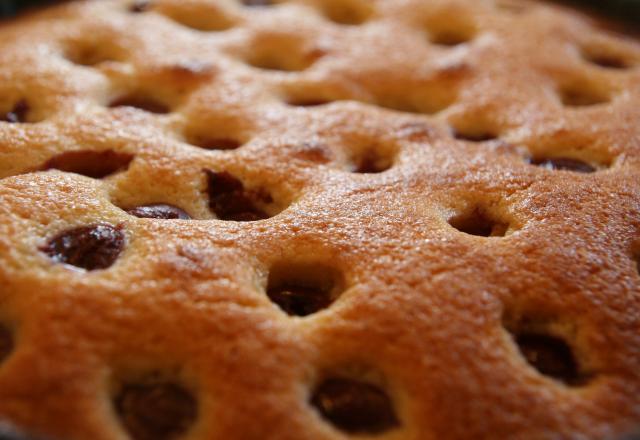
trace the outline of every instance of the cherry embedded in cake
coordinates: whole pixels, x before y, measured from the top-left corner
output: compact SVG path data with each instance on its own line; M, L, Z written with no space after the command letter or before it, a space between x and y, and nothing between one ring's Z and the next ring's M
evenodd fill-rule
M193 396L184 388L176 384L168 382L153 382L151 383L131 383L125 384L115 400L116 410L126 430L133 440L172 440L183 436L193 424L197 416L197 403Z
M318 385L313 393L311 403L327 421L340 430L352 435L378 435L397 428L400 424L392 403L387 393L377 386L364 382L347 378L329 378Z
M32 436L68 440L364 440L599 438L623 438L640 419L639 257L640 249L640 39L552 0L71 0L39 2L43 9L0 22L0 270L0 439L6 425Z
M175 206L167 204L152 204L140 206L126 210L128 214L140 218L152 219L171 220L177 219L180 220L188 220L192 218L183 210Z
M344 289L343 275L337 270L326 264L316 262L306 263L283 262L273 266L269 273L267 288L267 294L273 303L277 304L279 308L289 315L302 317L312 315L327 308L334 302Z
M114 264L125 247L125 236L121 227L116 227L106 224L79 227L64 231L50 239L41 249L51 260L57 263L61 263L90 271L106 269Z
M255 221L270 218L261 206L273 202L272 198L267 192L259 190L253 190L245 188L243 182L228 172L215 172L210 170L206 170L208 181L209 205L211 209L218 219L244 222Z

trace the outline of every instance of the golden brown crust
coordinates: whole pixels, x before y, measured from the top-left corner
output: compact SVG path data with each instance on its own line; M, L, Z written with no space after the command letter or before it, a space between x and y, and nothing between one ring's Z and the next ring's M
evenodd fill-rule
M265 7L247 7L233 0L156 0L143 12L130 12L131 1L73 2L5 23L0 30L0 112L9 114L22 99L28 105L8 116L25 122L0 122L0 323L15 335L13 351L0 366L0 416L32 432L69 440L127 439L113 401L119 387L146 374L161 374L178 383L197 399L197 418L183 439L344 439L350 436L331 425L309 404L314 383L333 375L362 378L386 390L401 424L378 437L382 439L599 439L626 434L640 421L640 277L636 260L640 246L640 42L599 28L596 22L573 11L536 2L456 0L292 0ZM265 294L271 266L330 265L344 278L345 291L329 308L303 318L288 315ZM113 267L89 272L53 262L41 249L58 233L98 223L122 229L127 243ZM541 329L569 343L587 383L570 386L541 374L524 360L512 334ZM207 172L229 172L270 218L254 222L217 221L210 204ZM59 170L37 171L63 151L108 151L135 158L97 179ZM155 220L132 217L123 210L158 202L181 208L194 220ZM598 171L588 174L528 164L530 158L540 163L549 158L580 159ZM167 108L162 115L111 104L125 97ZM454 229L482 234L486 222L495 237L477 237ZM240 148L211 151L188 142L211 148L217 143Z

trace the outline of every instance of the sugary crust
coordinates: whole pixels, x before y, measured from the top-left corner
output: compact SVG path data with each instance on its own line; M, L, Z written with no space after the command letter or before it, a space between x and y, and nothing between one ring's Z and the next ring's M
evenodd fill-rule
M468 0L289 1L266 8L249 8L231 0L159 0L145 13L131 14L128 1L73 2L4 23L0 29L0 102L4 113L21 98L29 101L32 124L0 124L0 320L15 332L15 350L0 367L0 416L30 431L68 440L127 439L111 401L116 382L153 370L179 379L198 399L198 420L183 439L349 439L327 422L307 403L316 378L339 371L367 377L388 391L402 425L379 439L601 439L625 434L640 423L640 277L633 256L640 251L640 42L604 29L597 22L573 11L540 3ZM268 270L273 264L328 261L343 273L348 288L330 308L305 318L286 316L265 294ZM526 363L504 326L523 317L545 323L564 336L594 377L587 385L573 388L542 375ZM127 238L125 251L110 269L88 272L53 263L40 249L53 236L68 229L98 223L122 226ZM205 169L232 173L248 187L267 189L273 198L267 221L247 222L217 221L208 204ZM136 156L127 169L100 180L54 170L33 172L58 153L81 150L111 150ZM509 227L506 236L485 238L465 234L450 226L447 219L478 206ZM122 209L150 203L169 203L186 210L195 220L165 221L133 218ZM106 108L110 101L132 91L161 101L173 111L161 116L129 108ZM599 169L590 175L546 169L526 163L527 157L573 157ZM353 164L370 148L396 160L389 170L375 174L352 173ZM245 145L234 151L208 151L188 143L201 136L238 140ZM587 51L610 54L630 64L622 70L598 66L582 57ZM560 95L567 90L608 101L592 106L564 106ZM498 139L480 143L454 139L449 126L466 133L492 132ZM470 40L455 47L438 46L453 34ZM312 108L285 104L320 100L332 102ZM351 25L335 23L356 17L364 23Z

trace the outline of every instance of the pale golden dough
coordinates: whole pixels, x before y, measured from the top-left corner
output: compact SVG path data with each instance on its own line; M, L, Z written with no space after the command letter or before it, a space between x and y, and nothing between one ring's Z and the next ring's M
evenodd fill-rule
M0 320L16 334L15 350L0 367L0 417L34 433L66 440L119 440L127 438L112 404L113 382L153 370L172 375L198 398L198 419L183 440L322 440L351 438L325 422L309 404L310 389L320 375L353 369L387 390L402 426L378 437L383 440L530 439L603 439L625 434L640 424L640 277L633 257L640 252L640 42L609 31L583 14L538 2L475 0L288 0L267 8L248 8L233 0L158 0L146 13L129 13L129 1L76 1L26 16L0 25L0 111L5 114L20 98L29 101L31 124L0 123ZM287 317L265 294L268 268L285 262L326 261L342 272L348 290L329 308L307 318ZM595 375L586 386L568 386L542 375L526 363L505 327L525 316L567 339L583 366ZM115 265L103 271L83 272L53 262L39 250L51 237L70 228L100 223L123 226L127 246ZM230 172L249 187L267 189L273 198L267 220L243 223L216 220L208 205L205 169ZM99 180L60 171L32 172L58 153L80 150L109 150L136 155L127 170ZM505 237L469 236L451 227L447 220L477 207L509 228ZM187 221L141 220L119 209L159 202L178 205L197 220ZM105 107L111 100L131 92L151 96L172 109L165 115ZM527 164L528 156L581 158L599 170L591 175L549 170ZM371 147L394 165L382 174L350 172ZM234 151L209 151L187 144L203 137L246 143ZM625 60L626 68L604 68L584 59L595 52ZM453 139L449 126L472 136L490 133L501 140L477 143ZM607 100L594 106L564 106L564 100ZM332 100L327 105L304 107L285 104ZM470 40L456 46L436 45L453 39Z

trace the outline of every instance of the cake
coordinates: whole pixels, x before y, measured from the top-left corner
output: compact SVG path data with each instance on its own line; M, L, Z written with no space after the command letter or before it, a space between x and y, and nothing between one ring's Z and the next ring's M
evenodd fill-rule
M95 440L290 440L623 439L640 430L640 40L597 17L558 4L510 0L103 0L68 2L30 12L0 24L0 416L8 439Z

